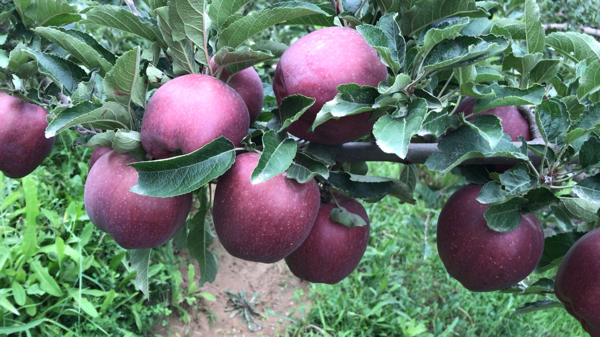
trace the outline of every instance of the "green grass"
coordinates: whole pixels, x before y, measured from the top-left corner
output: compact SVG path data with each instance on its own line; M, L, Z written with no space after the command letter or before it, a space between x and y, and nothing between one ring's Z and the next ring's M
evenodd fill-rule
M365 204L371 220L371 236L369 246L357 270L337 285L312 284L309 295L312 307L305 320L288 330L288 335L323 335L313 325L333 336L586 336L578 322L561 308L557 308L520 315L513 314L514 310L525 303L547 299L540 296L524 296L494 292L490 293L476 293L468 291L447 274L437 254L436 239L436 224L439 210L460 179L450 174L437 181L435 175L429 174L422 177L432 188L422 185L417 188L417 205L400 204L394 199L387 197L377 204ZM371 164L370 174L392 176L397 174L399 166L392 164ZM525 281L530 284L541 275L533 275ZM555 269L542 276L553 277Z

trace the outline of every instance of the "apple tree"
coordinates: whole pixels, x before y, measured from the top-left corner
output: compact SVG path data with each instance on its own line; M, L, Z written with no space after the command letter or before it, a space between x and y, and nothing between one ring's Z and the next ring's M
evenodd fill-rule
M535 0L526 0L520 18L506 17L502 2L465 0L335 0L323 2L281 1L260 7L249 0L127 0L124 7L103 2L17 1L2 4L0 19L4 31L0 61L2 123L0 127L0 169L9 176L20 177L9 170L20 152L33 156L33 168L48 154L32 152L42 134L49 141L61 132L78 132L77 145L97 150L86 186L86 208L93 223L130 251L142 290L146 293L149 250L173 238L175 246L186 249L200 263L201 283L214 281L219 265L210 248L215 232L231 255L267 264L285 258L294 274L313 282L336 283L356 268L367 244L369 220L357 199L373 203L388 195L403 203L414 203L413 194L421 169L462 174L470 184L464 197L458 194L441 216L437 243L448 273L474 291L498 290L545 298L517 310L524 312L566 305L589 333L599 335L600 309L585 291L599 288L600 265L594 261L600 236L590 234L580 245L578 239L600 225L600 44L591 36L577 32L546 32ZM394 161L403 166L395 179L367 175L365 161ZM523 280L532 272L545 272L559 265L567 253L556 280L559 302L553 298L555 279L542 278L532 284ZM16 125L39 126L42 107L50 113L42 130ZM303 33L299 39L290 39L283 29L293 26ZM566 270L579 270L579 264L589 267L572 282ZM547 228L544 240L538 218L557 225ZM498 284L490 276L506 275ZM569 308L586 307L584 314Z

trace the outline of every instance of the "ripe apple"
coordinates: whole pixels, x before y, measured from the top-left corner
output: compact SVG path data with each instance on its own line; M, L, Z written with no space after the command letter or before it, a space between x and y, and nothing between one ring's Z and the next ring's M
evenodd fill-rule
M264 92L262 82L258 74L254 68L250 67L236 73L230 78L231 74L223 67L221 71L218 64L215 68L214 57L210 62L213 72L217 73L220 70L220 74L219 79L226 83L236 91L243 99L248 109L250 117L250 124L256 121L262 109L264 97Z
M295 94L299 94L317 99L315 104L302 115L299 120L291 124L286 130L292 134L302 139L317 143L328 144L340 144L355 140L371 131L375 121L369 121L372 112L366 112L359 114L330 120L319 126L311 133L306 132L314 121L317 114L325 103L333 99L338 92L337 87L342 84L355 83L362 86L367 85L376 87L382 81L386 80L387 70L378 58L377 53L356 30L343 27L328 27L313 32L303 37L291 45L282 55L277 66L274 79L273 88L279 106L285 97Z
M191 207L192 197L191 193L175 197L163 198L144 196L130 192L130 188L137 183L138 176L135 169L125 165L138 161L127 153L119 154L114 151L110 151L99 158L90 171L84 188L84 205L91 221L98 228L108 233L122 247L126 249L139 249L156 247L165 243L173 237L184 223Z
M37 168L50 153L54 142L54 138L46 138L45 133L48 123L46 118L48 111L41 106L27 102L16 97L11 96L1 91L0 93L0 169L7 177L14 178L21 178L29 174Z
M439 255L449 274L456 279L466 288L472 291L490 291L499 290L516 284L529 275L534 269L542 256L544 244L544 234L537 218L533 215L523 216L520 225L513 231L506 233L497 232L489 228L483 214L490 206L479 203L476 199L482 187L478 185L468 185L456 191L448 200L440 212L437 228L437 243Z
M320 198L319 188L314 180L304 184L287 178L284 173L278 175L264 182L253 185L250 180L251 174L258 162L260 155L253 153L245 153L237 156L234 164L223 176L219 177L214 199L213 216L216 233L224 248L233 256L246 260L267 263L271 263L281 260L295 250L309 234L319 210Z
M558 299L565 305L565 309L580 322L584 330L588 332L592 337L596 337L600 336L600 229L594 229L579 239L569 250L563 259L556 274L555 283L555 293Z
M309 282L333 284L338 283L356 269L367 247L370 228L368 216L363 206L356 200L341 196L336 196L338 203L352 213L357 214L367 222L366 226L350 228L342 224L330 220L330 211L338 206L334 203L322 203L313 227L305 241L293 252L285 258L287 265L295 276Z
M195 151L218 137L223 136L232 141L238 147L243 137L248 133L249 123L249 115L248 110L243 100L236 91L221 81L211 76L199 74L188 74L171 80L159 88L150 99L142 120L141 135L141 141L144 148L152 157L160 159L176 155L178 150L185 154Z
M106 147L98 147L100 148L95 148L90 158L88 166L88 172L90 171L92 167L100 157L109 152L113 149L112 148Z

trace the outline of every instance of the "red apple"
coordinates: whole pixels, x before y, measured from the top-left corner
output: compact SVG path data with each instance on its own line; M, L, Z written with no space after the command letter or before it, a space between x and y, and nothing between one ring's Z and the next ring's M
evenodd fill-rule
M565 305L565 309L580 322L584 330L588 332L592 337L600 337L600 229L597 228L589 232L578 240L569 250L563 259L556 274L555 283L555 293L558 299Z
M285 97L295 94L299 94L317 99L315 104L302 115L300 119L289 126L286 130L299 138L317 143L328 144L340 144L355 140L371 131L375 121L369 121L372 112L367 112L334 120L330 120L319 126L311 133L306 132L314 121L317 114L325 103L333 99L338 92L337 87L342 84L355 83L362 86L367 85L376 87L382 81L386 80L387 70L378 58L377 53L356 30L343 27L328 27L313 32L303 37L291 45L282 55L277 66L274 79L273 88L279 106Z
M114 151L110 151L99 158L90 171L84 188L84 202L86 210L92 223L102 230L108 233L122 247L126 249L133 249L152 248L164 244L174 236L184 223L191 207L192 197L191 193L175 197L163 198L144 196L130 192L130 188L137 183L138 176L135 169L125 165L138 161L128 154L119 154Z
M499 290L516 284L521 281L533 271L542 256L544 244L544 236L543 231L536 217L532 215L523 216L520 225L513 231L506 233L497 232L489 228L483 214L490 206L479 203L476 199L482 187L478 185L468 185L455 192L447 201L440 213L437 228L437 243L439 255L449 274L456 279L466 288L472 291L490 291Z
M264 97L264 92L262 82L258 74L254 68L250 67L238 72L231 77L230 73L224 68L220 69L219 65L215 66L213 57L210 61L212 69L215 74L220 70L220 74L219 79L226 83L236 91L243 99L248 109L250 117L250 124L256 121L262 109Z
M219 177L214 199L213 216L216 233L224 248L233 256L246 260L267 263L279 261L296 249L308 235L318 213L320 201L320 192L314 179L304 185L288 178L282 173L262 183L253 185L250 180L251 174L258 162L260 155L253 153L245 153L237 156L235 163L223 176Z
M461 102L457 108L457 112L463 112L465 116L470 116L466 119L470 120L477 116L482 114L495 115L501 119L500 123L503 129L503 131L509 135L513 141L518 141L517 137L522 136L526 142L533 139L530 126L527 120L518 110L516 106L506 106L493 108L474 115L472 115L476 101L476 98L468 97Z
M230 87L221 81L211 76L199 74L189 74L171 80L159 88L149 101L142 120L141 135L141 142L146 151L155 158L165 158L176 155L179 150L184 154L192 152L202 147L220 136L224 136L239 146L243 137L247 134L249 126L249 115L248 110L242 98Z
M48 111L41 106L27 102L16 97L11 96L3 92L0 92L0 169L7 177L14 178L21 178L33 172L44 160L50 153L54 142L54 138L46 138L45 133L48 123L46 118Z
M112 148L106 147L100 147L94 149L90 158L88 166L88 172L90 171L92 167L98 159L104 155L112 150Z
M321 205L313 227L305 241L292 253L285 258L287 265L295 276L309 282L333 284L338 283L355 270L366 250L369 238L370 225L368 216L363 206L356 200L341 196L336 196L338 203L352 213L357 214L366 222L366 226L350 228L342 224L330 220L330 211L338 206L334 203L325 203Z

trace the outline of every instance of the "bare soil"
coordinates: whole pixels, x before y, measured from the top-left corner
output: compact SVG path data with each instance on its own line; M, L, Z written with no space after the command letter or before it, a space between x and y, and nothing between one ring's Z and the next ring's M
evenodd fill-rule
M214 251L219 262L219 268L216 279L212 284L206 283L200 292L209 293L216 297L214 302L200 298L199 304L191 307L184 303L181 304L188 312L190 319L190 323L183 323L175 308L173 314L165 319L168 323L162 327L161 321L155 328L152 335L171 336L278 336L285 335L285 328L291 324L289 320L267 314L264 308L268 308L277 314L286 316L293 312L294 317L299 318L310 309L306 296L308 283L297 278L290 272L283 260L273 264L265 264L245 261L231 256L227 253L219 242L215 238ZM225 312L226 308L230 307L229 296L224 290L229 290L235 293L246 290L248 301L255 292L259 293L255 307L263 316L255 320L263 326L253 333L245 321L240 321L240 315L230 318L231 312ZM188 290L187 269L187 264L180 266L180 270L184 280L182 287ZM198 264L194 261L197 277L199 273ZM182 254L187 254L184 250Z

